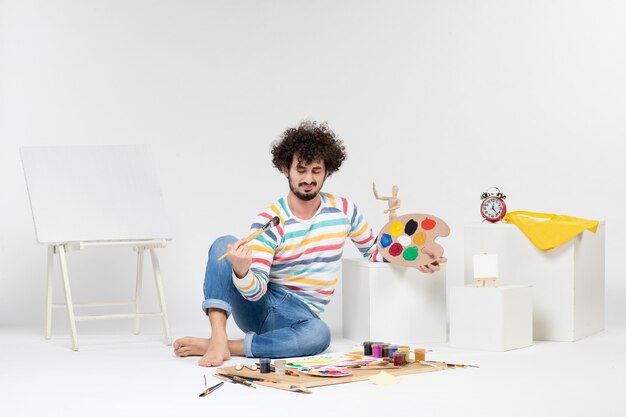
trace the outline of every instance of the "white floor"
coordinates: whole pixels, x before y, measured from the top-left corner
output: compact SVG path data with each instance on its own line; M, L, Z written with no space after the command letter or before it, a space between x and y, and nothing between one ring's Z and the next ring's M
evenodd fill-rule
M400 377L400 384L376 387L370 381L315 388L312 395L292 393L264 387L253 389L238 385L226 384L210 396L199 399L198 395L204 388L204 375L210 385L220 381L211 376L214 370L197 366L197 358L176 358L157 333L138 334L80 331L80 352L71 351L68 337L59 333L50 340L43 339L40 329L2 329L0 343L0 416L32 416L41 413L48 416L109 415L191 415L236 412L238 416L247 411L257 416L289 414L300 416L338 415L365 416L383 415L390 412L395 415L450 416L626 416L626 383L623 375L626 370L626 328L610 329L574 343L554 342L536 342L532 347L501 353L452 349L446 344L429 344L429 359L480 365L480 369L459 369ZM346 340L335 340L330 351L348 351L356 344Z

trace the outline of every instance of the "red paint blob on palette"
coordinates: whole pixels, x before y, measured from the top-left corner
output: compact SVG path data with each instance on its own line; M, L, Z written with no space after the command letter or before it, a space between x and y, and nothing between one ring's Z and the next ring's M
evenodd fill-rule
M437 223L436 221L428 217L422 221L421 224L422 228L425 230L431 230L435 227Z
M395 243L393 243L389 248L389 254L393 256L397 256L401 254L403 252L403 248L401 244L397 242Z
M399 216L389 221L381 230L378 236L378 248L384 259L391 263L404 266L413 267L426 265L432 262L433 258L422 251L426 248L437 258L443 255L443 247L435 242L435 238L448 236L450 232L448 225L438 217L427 214L415 213Z

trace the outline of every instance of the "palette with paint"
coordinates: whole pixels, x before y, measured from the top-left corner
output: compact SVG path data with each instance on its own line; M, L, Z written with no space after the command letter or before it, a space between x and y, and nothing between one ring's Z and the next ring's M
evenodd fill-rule
M299 371L301 373L314 376L329 377L343 377L351 375L352 371L349 369L344 367L328 366L317 366L319 367L304 368L300 368Z
M435 257L441 257L444 251L442 246L435 242L436 237L447 237L450 232L449 226L441 219L430 214L414 213L399 216L389 221L381 230L378 236L378 249L385 260L397 265L412 267L424 266L432 262L432 258L422 251L426 248L433 253Z

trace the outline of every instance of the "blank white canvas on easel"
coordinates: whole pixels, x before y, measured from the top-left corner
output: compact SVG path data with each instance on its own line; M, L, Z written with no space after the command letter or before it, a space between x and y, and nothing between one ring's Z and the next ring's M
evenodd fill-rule
M498 269L498 258L497 254L477 254L473 256L474 264L474 278L499 278Z
M38 243L48 245L46 324L46 339L51 337L51 312L53 308L67 308L72 338L72 349L78 350L76 321L125 318L135 318L135 334L139 334L139 319L145 317L158 317L162 319L166 344L171 343L162 282L156 249L165 247L167 241L172 239L172 229L166 211L150 149L147 145L126 145L122 146L84 146L28 147L21 148L21 155ZM66 254L70 250L79 250L91 247L129 247L137 252L136 290L134 300L101 303L75 304L72 299ZM141 312L143 264L144 251L149 251L160 307L158 312ZM52 281L54 258L58 254L65 295L65 304L53 304L52 299ZM128 313L89 315L75 315L74 307L100 307L121 305L134 306L134 312Z
M24 147L20 149L38 242L47 244L65 242L152 239L172 240L172 228L167 215L150 148L146 145L118 146L86 146Z

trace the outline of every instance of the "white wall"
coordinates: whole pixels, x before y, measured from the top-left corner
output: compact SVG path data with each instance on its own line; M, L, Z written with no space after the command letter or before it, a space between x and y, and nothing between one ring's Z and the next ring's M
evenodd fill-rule
M398 183L404 212L429 212L446 219L453 233L443 241L449 260L448 285L462 284L463 225L479 220L479 194L495 184L507 194L509 209L553 212L607 220L606 280L608 325L624 325L623 301L626 291L621 258L625 232L623 185L626 159L619 143L626 135L626 48L625 3L618 1L252 1L0 1L0 326L43 326L45 283L45 247L37 247L18 150L21 145L149 143L155 150L163 191L177 233L174 242L160 253L173 336L189 331L200 334L208 330L200 309L203 272L209 241L224 233L243 235L256 212L287 191L285 180L270 164L269 145L283 130L305 118L326 120L347 145L350 157L340 172L327 182L326 190L355 199L376 229L385 223L385 204L372 198L371 181L385 194ZM107 254L86 251L70 255L76 301L132 296L132 253ZM339 330L341 298L336 296L325 320ZM59 311L55 323L65 323L65 316ZM351 246L345 256L357 256Z

